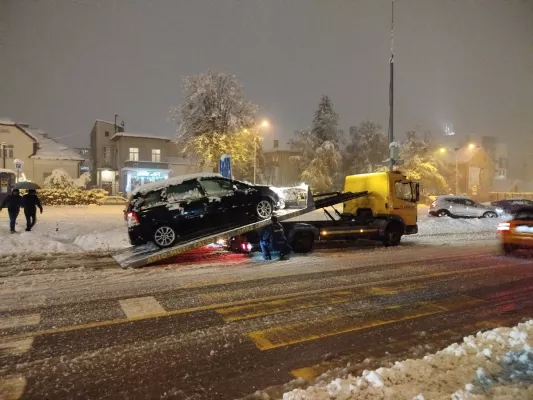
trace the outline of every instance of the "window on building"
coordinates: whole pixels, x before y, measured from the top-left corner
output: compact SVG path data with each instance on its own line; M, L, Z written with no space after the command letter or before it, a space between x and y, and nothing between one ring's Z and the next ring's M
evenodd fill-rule
M105 131L105 137L109 137L109 131Z
M139 148L129 148L129 161L139 161Z
M104 162L106 165L110 165L111 163L111 150L110 146L105 146L104 149L104 155L103 153L104 158Z
M4 152L3 157L10 159L14 159L14 146L12 145L6 145L4 148Z
M161 162L161 150L159 149L152 149L152 162Z

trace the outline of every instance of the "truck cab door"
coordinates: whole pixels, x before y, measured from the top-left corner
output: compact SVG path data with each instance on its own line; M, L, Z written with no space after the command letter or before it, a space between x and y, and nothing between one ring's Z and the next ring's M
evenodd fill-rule
M400 216L406 225L416 225L417 221L417 200L416 186L412 184L412 182L399 180L391 182L391 192L390 199L391 215Z

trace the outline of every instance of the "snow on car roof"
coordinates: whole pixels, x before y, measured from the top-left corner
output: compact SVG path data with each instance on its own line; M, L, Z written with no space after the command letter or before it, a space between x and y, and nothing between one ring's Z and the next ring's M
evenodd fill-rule
M158 190L166 188L172 185L176 185L188 180L203 178L223 177L221 174L215 173L193 173L195 174L190 174L178 176L169 179L163 180L159 180L151 183L145 184L139 187L132 191L132 196L140 193L145 194L149 192Z

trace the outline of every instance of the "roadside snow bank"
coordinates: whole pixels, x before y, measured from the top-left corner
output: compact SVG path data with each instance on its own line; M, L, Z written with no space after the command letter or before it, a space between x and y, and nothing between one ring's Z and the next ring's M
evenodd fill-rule
M397 400L450 399L456 400L465 399L533 399L533 319L512 328L499 328L463 338L462 344L455 343L433 355L428 355L422 359L397 362L390 368L380 368L374 371L365 370L360 377L350 376L346 379L337 379L329 383L321 382L305 390L297 389L283 395L283 400L339 400L362 399L369 400L393 399Z
M441 218L433 217L424 217L419 220L419 235L423 236L449 234L463 234L485 232L493 232L496 234L498 225L501 219L494 218L496 219L484 218L480 219L476 218L468 219L464 219L445 217Z

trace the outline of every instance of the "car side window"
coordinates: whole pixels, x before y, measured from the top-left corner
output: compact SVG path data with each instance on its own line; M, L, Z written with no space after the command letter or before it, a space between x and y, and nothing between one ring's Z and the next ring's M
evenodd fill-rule
M208 195L215 196L223 195L235 192L234 191L233 184L231 181L222 179L207 179L201 181L201 184L205 190Z
M473 202L474 201L468 200L464 200L464 204L468 206L474 206L477 204Z
M151 192L147 193L137 205L138 207L145 208L149 207L158 203L161 202L161 191L154 191L156 192Z
M462 199L451 198L447 200L449 201L449 202L460 205L464 205L466 204L464 200Z
M169 202L174 202L186 200L193 200L202 197L200 190L196 181L187 181L177 185L169 186L166 190L166 197Z

